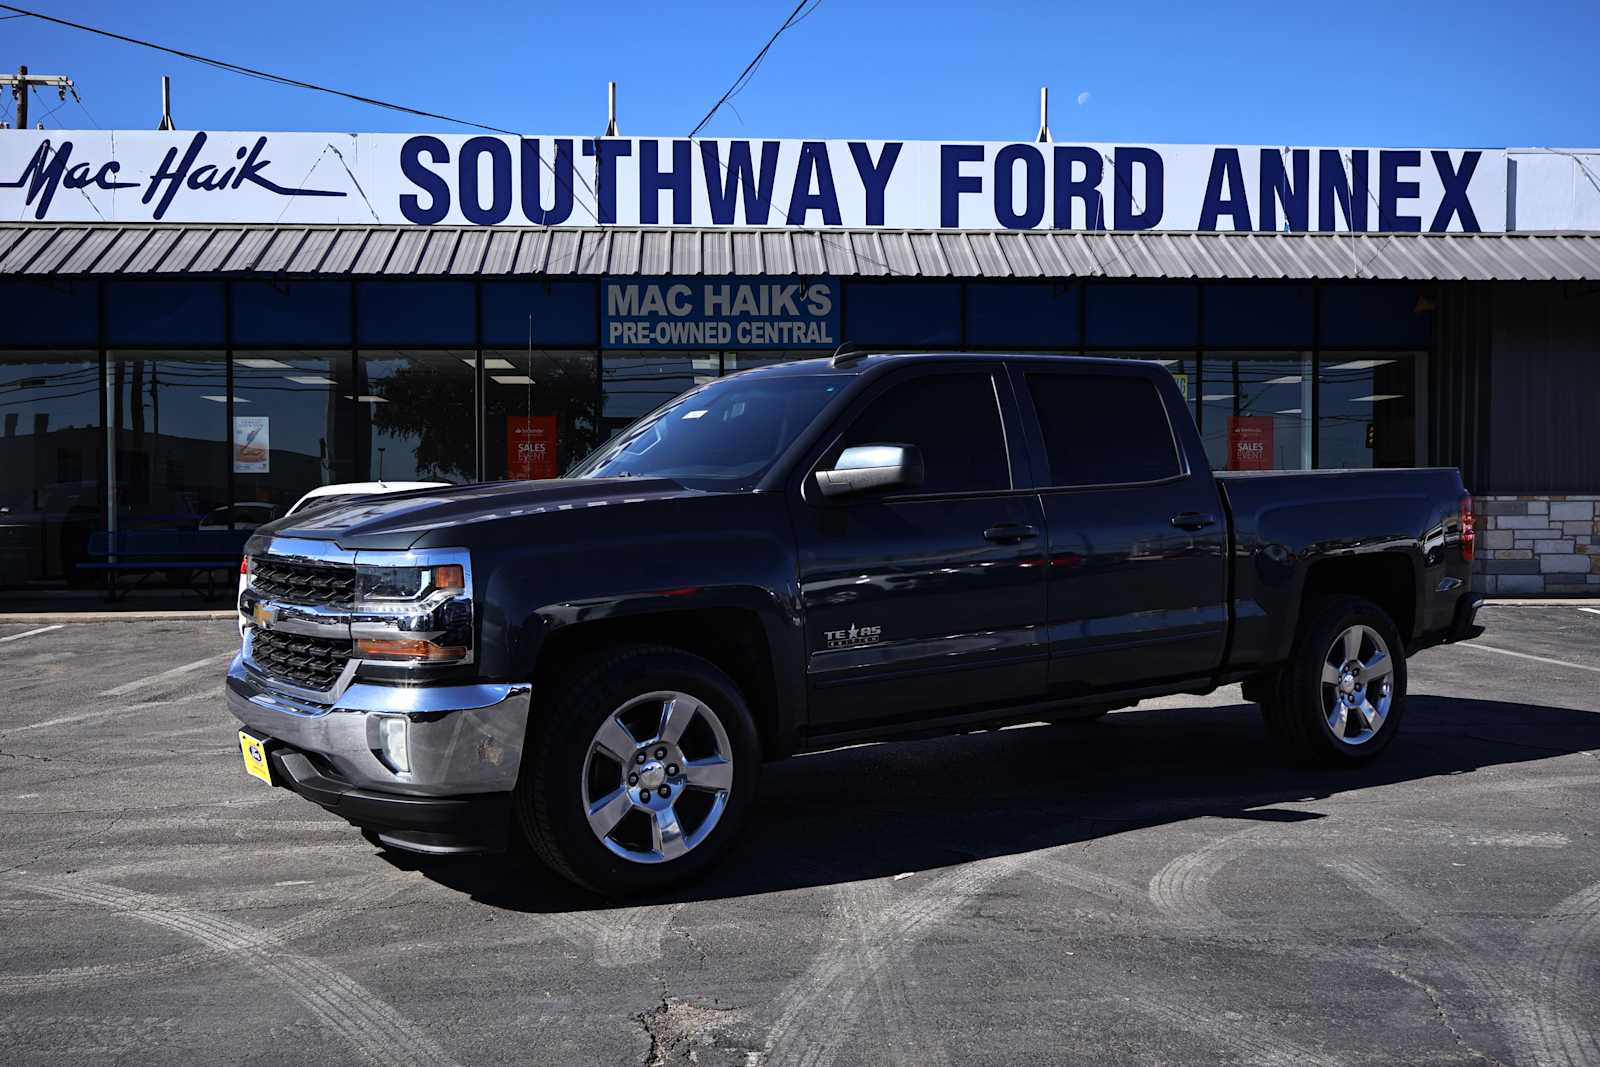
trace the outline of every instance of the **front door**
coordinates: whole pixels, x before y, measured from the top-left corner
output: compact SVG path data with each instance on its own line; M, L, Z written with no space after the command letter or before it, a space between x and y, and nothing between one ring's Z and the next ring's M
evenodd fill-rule
M1020 448L1012 455L1006 442L1021 442L1009 382L999 364L964 362L903 371L878 384L844 416L840 432L805 474L830 467L844 447L873 444L914 445L922 454L926 477L918 488L825 500L810 492L791 491L807 642L810 725L815 732L835 732L882 723L913 722L963 710L1028 701L1042 695L1047 654L1039 631L1044 617L1043 516L1038 498L1029 489Z

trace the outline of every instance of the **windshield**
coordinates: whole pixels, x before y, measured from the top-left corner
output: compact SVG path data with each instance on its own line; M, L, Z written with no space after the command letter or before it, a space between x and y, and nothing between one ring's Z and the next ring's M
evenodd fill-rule
M719 380L692 391L629 426L571 473L574 478L636 477L671 478L690 488L725 490L750 489L848 381L849 375L807 375L737 377Z
M359 500L365 496L374 494L326 494L304 499L291 508L291 514L315 508L319 508Z

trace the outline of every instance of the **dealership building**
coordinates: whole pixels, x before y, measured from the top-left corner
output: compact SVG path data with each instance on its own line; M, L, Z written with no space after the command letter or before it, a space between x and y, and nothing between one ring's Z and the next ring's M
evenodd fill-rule
M1287 148L943 142L529 138L257 133L0 131L0 603L98 606L112 580L139 596L208 587L196 575L315 485L376 479L459 481L554 477L633 419L697 383L756 366L829 354L843 342L878 350L1079 353L1161 361L1186 394L1212 464L1221 470L1458 466L1478 503L1480 588L1499 595L1600 595L1600 453L1590 432L1600 394L1600 150Z

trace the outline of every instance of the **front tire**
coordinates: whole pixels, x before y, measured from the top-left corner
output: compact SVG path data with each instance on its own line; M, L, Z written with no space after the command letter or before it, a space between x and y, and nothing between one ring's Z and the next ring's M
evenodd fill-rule
M669 647L636 645L612 649L588 659L558 681L533 720L515 795L517 821L536 856L558 874L597 893L620 896L658 891L698 876L721 858L736 839L754 796L761 750L749 708L735 683L709 661Z
M1348 766L1372 760L1392 742L1405 711L1406 663L1402 638L1392 620L1379 606L1363 598L1342 596L1319 599L1308 606L1309 620L1300 633L1274 692L1262 705L1263 717L1269 732L1285 751L1299 761Z

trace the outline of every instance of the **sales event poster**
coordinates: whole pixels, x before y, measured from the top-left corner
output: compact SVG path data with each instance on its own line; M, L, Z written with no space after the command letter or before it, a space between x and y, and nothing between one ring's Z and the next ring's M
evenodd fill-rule
M1230 416L1228 427L1229 453L1229 469L1235 471L1274 470L1274 419L1270 416Z
M507 416L507 478L513 480L536 480L557 478L557 421L555 416Z
M269 473L270 459L269 416L234 416L234 422L232 467L234 473Z

